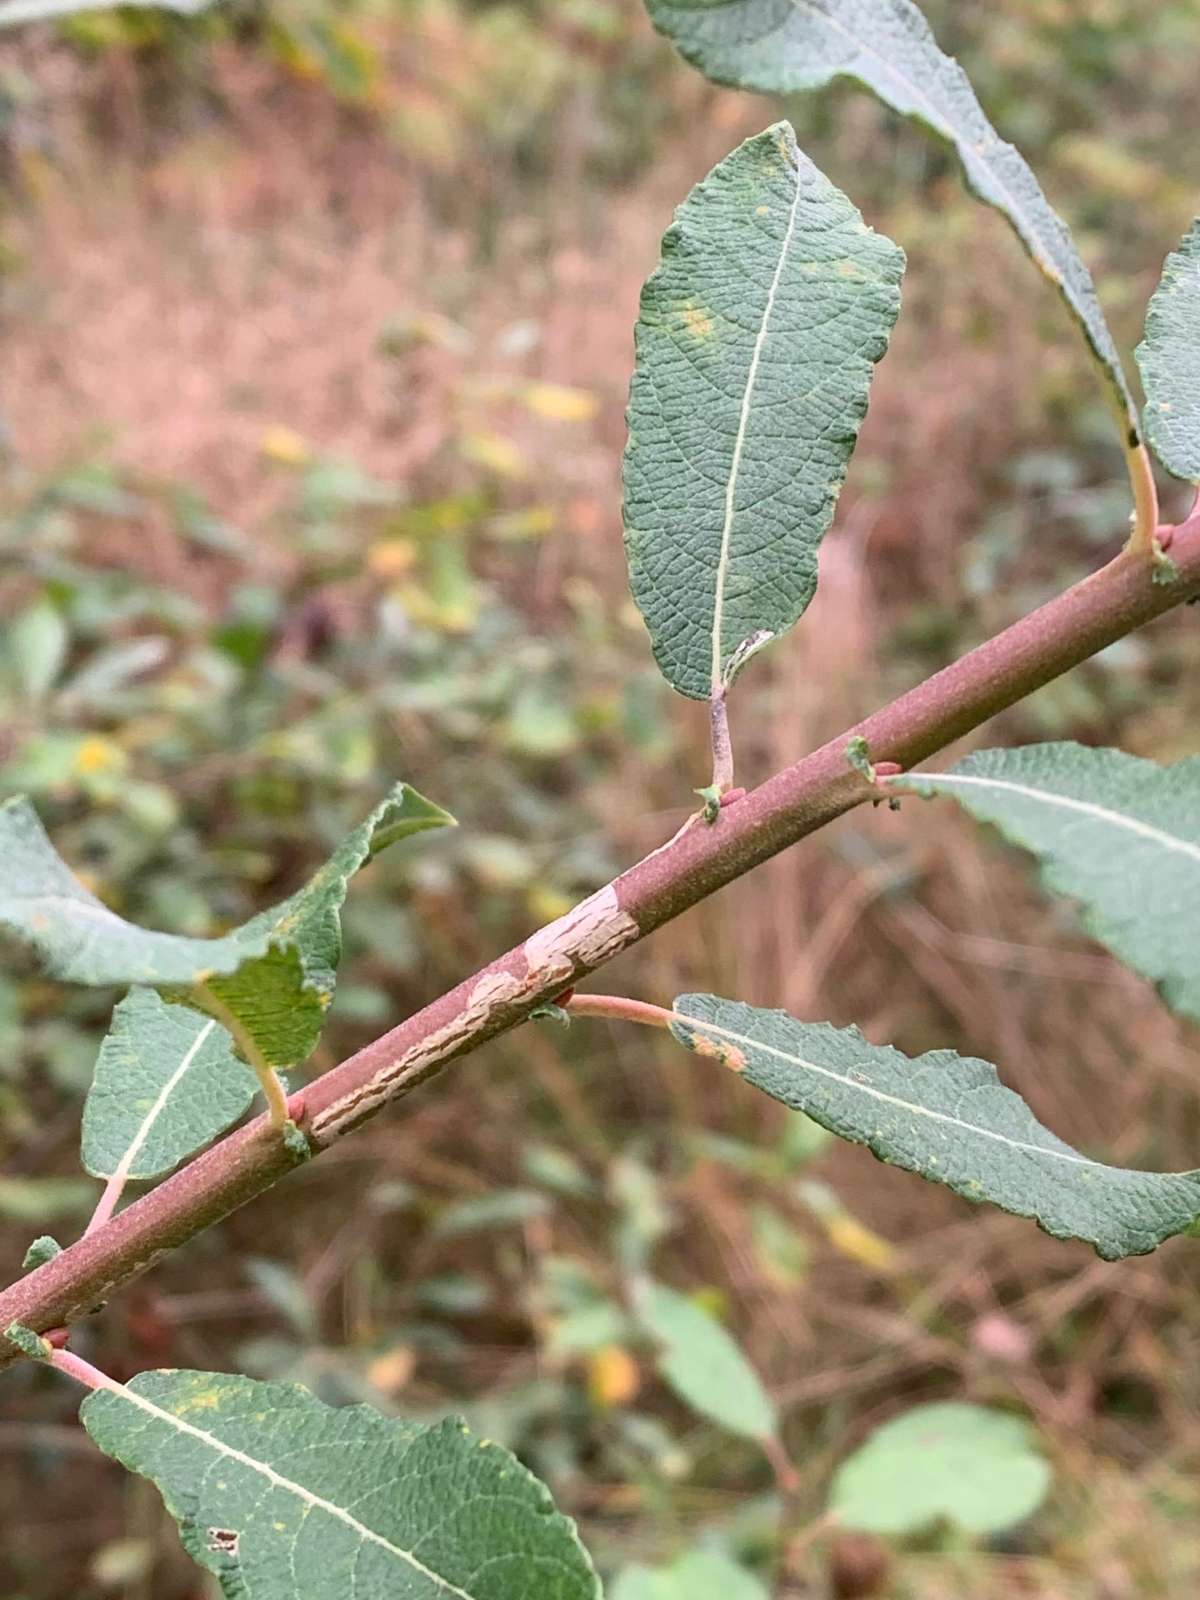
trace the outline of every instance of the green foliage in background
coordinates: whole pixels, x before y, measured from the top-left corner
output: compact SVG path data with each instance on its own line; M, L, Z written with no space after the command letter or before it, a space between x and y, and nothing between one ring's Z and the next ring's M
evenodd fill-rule
M830 1508L843 1526L879 1533L920 1533L943 1522L976 1534L994 1533L1019 1523L1036 1510L1050 1489L1051 1469L1023 1418L966 1404L940 1403L917 1407L881 1427L839 1467L830 1490Z
M222 1374L151 1372L85 1403L85 1422L103 1448L160 1484L192 1554L240 1595L247 1573L292 1595L342 1591L352 1573L390 1593L502 1600L529 1581L563 1600L599 1593L591 1563L527 1465L567 1498L598 1490L596 1554L615 1600L675 1600L703 1589L763 1600L796 1518L818 1515L820 1492L792 1505L770 1493L770 1472L791 1454L812 1471L840 1525L917 1542L1000 1533L1039 1512L1051 1471L1021 1417L970 1405L916 1406L846 1458L840 1408L797 1404L777 1371L758 1373L738 1340L759 1309L745 1281L798 1292L822 1243L877 1277L936 1346L946 1330L897 1269L897 1252L807 1171L832 1131L895 1163L1117 1256L1150 1248L1195 1220L1197 1175L1134 1173L1093 1161L1048 1133L985 1062L941 1050L915 1058L856 1034L704 996L682 997L675 1035L804 1116L707 1133L678 1120L630 1135L644 1107L631 1086L629 1122L557 1145L559 1122L504 1135L510 1171L493 1187L450 1165L445 1200L382 1177L351 1224L361 1234L336 1328L320 1276L261 1256L243 1267L277 1331L241 1341L237 1359L260 1379L297 1376L322 1397ZM563 530L466 383L432 487L390 484L277 428L263 447L286 492L271 530L231 527L189 485L144 482L101 458L35 478L10 462L0 532L0 601L14 617L0 652L0 795L30 794L79 881L57 885L108 928L170 927L195 957L255 928L272 948L318 865L349 834L354 842L270 1006L262 1054L281 1063L309 1055L333 989L342 896L371 839L354 824L401 770L452 805L465 827L379 861L345 905L348 967L317 1065L572 902L615 870L603 777L617 762L674 769L686 743L651 672L631 665L631 620L579 579L549 623L531 600L542 541ZM627 479L633 581L669 682L703 699L812 599L817 556L895 309L901 255L797 149L783 124L740 147L685 201L644 300ZM219 98L216 62L232 48L304 92L313 85L421 168L438 214L486 258L507 200L493 173L507 162L535 181L553 168L554 130L571 117L590 177L635 174L667 124L729 101L671 102L669 56L615 3L371 6L285 3L184 20L150 11L90 13L62 26L55 46L93 63L126 59L161 131L193 93L205 128ZM951 795L1037 856L1049 888L1078 900L1095 935L1195 1015L1187 904L1193 769L1059 744L988 753L886 790ZM1119 360L1084 265L1101 252L1086 232L1077 251L1022 157L994 133L968 83L905 0L796 6L748 62L727 21L777 16L759 0L655 4L651 12L713 76L792 92L848 73L939 131L1059 286L1124 399ZM1049 143L1074 216L1125 197L1110 256L1146 267L1130 199L1164 219L1179 202L1180 183L1141 125L1126 155L1102 131L1074 132L1129 52L1186 36L1187 6L1108 6L1102 23L1030 0L968 22L933 5L937 36L971 63L994 120L1033 154ZM1078 402L1053 329L1039 397L1059 412L1053 438L1019 458L961 553L970 607L948 562L943 599L880 645L888 666L959 651L996 605L1014 611L1093 555L1127 509L1104 479L1120 446ZM245 1114L252 1086L219 1022L137 988L116 1010L85 1107L84 1166L100 1177L158 1178ZM20 966L0 980L0 1127L18 1138L87 1084L108 995L61 995ZM1190 234L1152 303L1142 355L1149 433L1166 466L1191 480L1193 369L1176 355L1192 323ZM876 156L849 189L952 258L963 212L943 183L943 151L880 133L868 110L856 136ZM746 218L747 161L781 149L836 236L837 282L790 277L791 206L764 184ZM746 1226L720 1246L738 1266L738 1297L687 1276L673 1249L704 1199L696 1168L727 1181ZM1101 721L1139 696L1125 653L1022 713L1044 734ZM94 1189L72 1178L17 1176L0 1182L0 1213L33 1225L82 1212ZM443 1396L407 1383L416 1358L468 1376L470 1423L526 1464L431 1419ZM853 325L831 398L791 337L826 312L839 327L870 303L871 326ZM591 415L592 396L530 380L503 394L547 426ZM379 336L396 355L466 337L450 320L397 317ZM987 298L942 282L948 317L986 344ZM575 1032L528 1055L551 1085L587 1058ZM517 1381L489 1383L487 1363L517 1323L531 1361ZM850 55L794 33L808 19L865 23ZM92 982L176 981L117 961L107 943ZM129 537L166 528L172 561L131 561ZM1129 272L1107 288L1125 329L1141 305ZM895 25L909 69L901 86L876 63ZM858 505L885 504L886 469L865 461ZM831 124L828 107L796 101L802 143ZM1014 552L1031 526L1061 533L1018 567ZM398 1237L406 1251L400 1289L377 1258ZM679 571L698 526L717 555ZM264 530L288 555L270 572L255 547ZM397 89L395 69L429 38L419 71ZM295 1566L310 1537L334 1563ZM188 89L153 99L182 60ZM638 508L687 509L673 529ZM733 37L740 53L725 67L709 52ZM777 342L774 309L798 319ZM881 872L898 903L911 886ZM43 1236L28 1267L57 1249Z

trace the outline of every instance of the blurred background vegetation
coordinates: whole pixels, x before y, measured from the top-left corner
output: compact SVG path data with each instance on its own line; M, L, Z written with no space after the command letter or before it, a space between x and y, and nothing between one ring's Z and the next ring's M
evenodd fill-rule
M213 934L285 894L397 776L454 810L460 830L390 853L351 892L345 973L317 1066L334 1062L670 835L706 774L704 712L660 683L624 582L617 477L638 290L685 189L778 108L705 85L650 31L637 0L234 0L198 18L116 10L5 36L0 54L0 794L29 791L66 856L123 915L182 933ZM1200 1282L1191 1245L1113 1266L840 1148L654 1037L583 1023L530 1026L494 1045L157 1269L79 1334L80 1349L120 1377L151 1364L241 1369L419 1417L457 1409L545 1476L607 1573L704 1543L756 1561L777 1492L761 1454L683 1407L620 1310L630 1274L647 1267L728 1324L781 1404L797 1468L792 1594L1122 1600L1194 1596L1200 1583ZM748 682L738 722L739 777L756 782L1116 552L1128 512L1118 445L1075 331L998 219L965 198L949 155L849 86L788 106L805 149L910 256L904 308L805 624ZM1102 1159L1165 1168L1197 1165L1196 1038L1032 888L1019 863L946 810L857 813L667 929L603 980L649 1000L706 987L922 1049L945 1044L989 1057L1055 1131ZM1074 227L1124 349L1200 191L1196 0L938 0L924 9ZM151 1488L96 1455L73 1427L74 1396L48 1373L8 1375L0 1437L2 1600L197 1600L205 1594ZM1030 1416L1055 1469L1050 1499L1017 1533L973 1545L944 1535L882 1548L816 1528L835 1462L884 1417L933 1398L983 1401ZM8 1280L33 1232L76 1233L97 1192L76 1166L79 1109L112 997L64 992L10 961L0 978L0 1251ZM1188 612L1122 644L989 727L986 742L1076 736L1167 759L1194 752L1200 697L1196 616Z

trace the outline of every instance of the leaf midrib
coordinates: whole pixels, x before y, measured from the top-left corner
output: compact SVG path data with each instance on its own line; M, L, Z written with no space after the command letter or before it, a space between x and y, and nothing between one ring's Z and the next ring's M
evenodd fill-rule
M162 1088L154 1103L138 1128L113 1173L101 1175L108 1179L127 1178L134 1162L144 1145L154 1124L158 1119L179 1083L191 1067L204 1043L218 1024L215 1019L209 1019L185 1053L180 1063Z
M1110 826L1141 836L1166 849L1184 855L1200 865L1200 845L1177 837L1127 814L1110 810L1094 802L1080 800L1020 784L1013 781L966 774L939 774L927 776L918 774L883 780L898 785L905 783L926 785L931 788L960 785L999 790L1016 794L1032 801L1086 815Z
M887 74L910 91L914 98L926 108L933 125L943 130L954 144L964 143L954 128L920 84L911 79L863 37L856 33L837 17L820 9L809 0L791 0L794 9L809 13L839 32L857 49L877 62ZM972 152L986 166L1015 215L1022 217L1040 255L1039 266L1056 285L1063 286L1062 273L1047 254L1040 234L992 163L984 160L984 152L972 145ZM935 48L944 55L934 41Z
M292 1494L312 1509L321 1510L345 1524L365 1541L375 1544L411 1566L419 1574L437 1585L456 1600L479 1600L477 1596L459 1587L426 1566L414 1553L394 1544L362 1523L348 1511L325 1499L252 1457L148 1400L127 1386L114 1385L112 1390L140 1410L265 1478L273 1486Z
M768 291L747 374L726 488L720 550L715 579L712 635L711 690L714 699L725 690L722 639L725 590L730 562L737 482L750 421L754 390L779 287L794 237L802 188L800 167L788 154L787 160L793 174L795 190L779 255Z
M1107 1172L1128 1172L1136 1169L1115 1168L1077 1154L1019 1140L890 1094L832 1069L820 1066L760 1040L680 1012L674 1012L682 1025L709 1031L734 1044L771 1055L787 1063L837 1083L857 1094L885 1103L929 1120L939 1122L1017 1150ZM1164 1176L1159 1174L1146 1174L1152 1177ZM997 1079L997 1087L1004 1087Z
M821 10L809 0L790 0L794 10L807 12L840 33L852 46L878 63L886 74L905 87L926 110L932 126L941 131L957 146L968 148L986 169L1004 198L1012 221L1021 218L1025 227L1016 229L1026 243L1035 262L1046 278L1064 293L1072 310L1083 325L1096 357L1107 371L1120 400L1122 409L1137 431L1140 424L1128 393L1126 377L1115 348L1107 352L1100 349L1100 341L1107 331L1098 297L1096 303L1097 333L1088 324L1088 319L1045 242L1045 235L1018 200L988 153L955 134L954 128L920 84L911 79L870 43L837 18ZM1005 142L994 134L995 147L1004 148ZM943 53L934 38L933 46L948 61L954 61ZM980 105L980 112L990 127L990 121ZM1079 259L1086 280L1087 269Z

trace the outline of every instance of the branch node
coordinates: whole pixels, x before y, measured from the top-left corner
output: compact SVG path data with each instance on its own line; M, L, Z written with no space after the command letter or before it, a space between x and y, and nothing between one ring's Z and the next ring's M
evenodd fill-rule
M854 735L848 740L844 751L846 762L874 791L873 805L877 806L885 801L891 811L897 811L901 808L899 799L885 790L882 780L899 775L903 770L902 764L892 761L872 762L867 741L860 735Z
M49 1341L27 1326L14 1321L5 1329L4 1338L30 1360L49 1361L52 1351L52 1347Z
M310 1160L314 1152L307 1135L299 1125L288 1116L282 1124L282 1138L285 1148L299 1161Z
M26 1273L32 1272L61 1253L63 1248L59 1242L50 1235L36 1237L28 1246L22 1264L22 1270Z

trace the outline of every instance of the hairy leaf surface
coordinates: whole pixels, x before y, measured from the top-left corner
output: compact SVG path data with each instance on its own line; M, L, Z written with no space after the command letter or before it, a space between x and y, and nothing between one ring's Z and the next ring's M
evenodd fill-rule
M229 1033L217 1022L185 1006L169 1004L152 989L136 988L115 1008L109 1032L101 1046L83 1115L82 1158L86 1171L105 1179L118 1173L135 1180L160 1177L215 1138L245 1113L255 1093L255 1080L235 1054Z
M1177 251L1167 256L1160 282L1148 306L1144 342L1138 347L1137 357L1146 393L1146 434L1160 460L1177 477L1200 484L1200 218L1196 218Z
M262 1595L273 1600L374 1600L528 1600L599 1600L599 1583L570 1522L555 1512L548 1491L504 1449L472 1436L453 1419L428 1428L386 1417L362 1405L335 1410L297 1386L203 1372L144 1372L119 1390L96 1390L82 1403L81 1420L100 1449L156 1483L193 1559L217 1576L230 1600Z
M1051 1236L1085 1240L1106 1260L1150 1252L1168 1238L1191 1229L1200 1215L1200 1172L1157 1174L1110 1167L1078 1153L1039 1123L1019 1096L1002 1085L992 1064L939 1049L911 1059L892 1047L870 1044L857 1029L801 1022L783 1012L758 1009L709 995L680 996L672 1032L683 1043L705 1055L716 1054L754 1086L793 1109L802 1111L844 1139L867 1146L879 1159L945 1185L971 1201L988 1201L1017 1215L1034 1218Z
M941 51L921 12L908 0L646 0L653 22L691 62L714 81L761 92L785 94L820 88L841 75L856 80L898 112L922 122L955 149L972 192L1007 218L1037 266L1060 290L1104 372L1115 401L1136 440L1139 424L1119 358L1088 272L1072 242L1068 229L1048 203L1034 174L1019 152L995 133L960 65Z
M150 985L215 1013L221 1021L241 1028L271 1066L287 1066L305 1058L315 1043L332 996L341 947L340 912L352 874L387 845L411 833L448 824L453 819L405 784L398 785L299 892L220 939L195 939L147 930L121 919L78 880L54 850L30 802L20 797L0 805L0 927L33 947L50 975L63 981L94 985Z
M1196 938L1196 909L1200 901L1200 758L1190 758L1167 767L1114 750L1057 742L974 753L945 773L920 774L889 780L891 787L927 796L948 795L978 819L995 824L1006 838L1036 854L1046 886L1080 901L1086 930L1132 968L1157 983L1169 1005L1200 1021L1200 950Z
M660 1345L659 1370L664 1379L688 1405L732 1432L758 1440L775 1433L778 1424L775 1409L756 1372L726 1329L706 1310L682 1294L660 1283L647 1283L637 1295L635 1309L641 1323Z
M755 650L798 620L816 591L818 546L829 525L867 402L873 366L882 356L898 311L904 253L864 223L858 210L798 151L791 127L782 122L744 143L691 192L663 240L662 261L643 289L624 469L626 541L634 595L647 623L659 665L675 688L698 699L725 688Z

